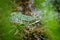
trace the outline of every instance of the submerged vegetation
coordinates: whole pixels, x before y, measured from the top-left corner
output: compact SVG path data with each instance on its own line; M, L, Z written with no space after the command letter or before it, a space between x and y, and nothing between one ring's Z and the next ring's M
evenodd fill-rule
M0 0L0 40L60 40L60 31L59 33L60 29L59 25L60 27L59 23L58 25L60 19L58 19L59 17L58 18L59 11L60 10L58 5L57 7L57 4L60 5L59 3L60 1L50 0Z

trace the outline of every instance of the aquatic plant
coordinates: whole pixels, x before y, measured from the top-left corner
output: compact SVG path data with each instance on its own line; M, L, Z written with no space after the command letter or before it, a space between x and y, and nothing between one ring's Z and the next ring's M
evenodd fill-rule
M33 25L31 27L33 27L34 28L34 26L36 26L36 24L38 23L40 27L43 27L44 30L46 30L46 32L45 31L46 35L44 35L45 36L47 35L49 37L50 40L60 40L59 36L60 37L59 26L58 26L59 25L57 20L59 19L57 17L58 17L57 15L59 14L55 11L55 7L54 8L50 0L36 0L34 1L35 2L33 6L36 8L37 8L38 11L41 11L36 13L41 13L40 17L38 18L39 19L33 22L33 23L31 22L30 24L29 22L25 23L26 21L24 21L24 24L23 21L20 21L21 22L21 24L19 24L19 21L17 23L14 23L15 21L12 21L10 20L10 17L12 17L11 14L12 14L12 12L16 11L14 7L15 7L14 2L13 2L14 0L0 0L0 40L19 40L20 39L21 40L23 37L24 36L24 32L25 32L25 34L27 34L27 32L26 31L28 31L30 35L29 36L32 36L34 34L35 35L34 33L36 32L34 30L37 30L37 29L33 29L33 32L29 29L29 27L28 28L29 30L26 29L25 26ZM31 19L27 19L28 21L32 20L34 17L31 17L31 16L26 16L26 15L24 15L22 16L23 19L22 20L26 20L26 18L31 18ZM35 13L36 10L32 12ZM22 14L17 14L17 15L22 15ZM42 24L40 25L40 23L39 22L41 22ZM13 17L16 17L16 16L13 16ZM32 38L32 37L29 37L29 38ZM24 29L25 31L22 30ZM38 34L37 36L40 35ZM30 33L29 31L31 31ZM16 34L18 34L17 36ZM28 24L28 25L25 25ZM26 36L24 37L25 38ZM39 31L40 29L38 31ZM39 39L39 37L38 38ZM19 17L19 16L18 16ZM41 17L41 18L40 17ZM39 18L40 18L40 19ZM33 34L32 33L33 33ZM43 34L43 33L42 33ZM27 35L28 36L28 35ZM28 37L27 37L28 38ZM34 37L35 38L35 37Z

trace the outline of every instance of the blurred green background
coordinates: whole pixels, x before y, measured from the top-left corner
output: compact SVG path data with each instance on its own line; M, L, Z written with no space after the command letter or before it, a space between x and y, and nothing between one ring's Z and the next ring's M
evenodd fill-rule
M49 34L49 36L51 36L51 40L60 40L60 26L59 23L60 21L59 20L60 20L59 18L59 12L58 11L59 8L58 9L56 8L57 7L57 5L60 5L60 1L58 0L55 2L55 0L35 0L35 6L36 6L36 8L39 8L44 12L42 12L43 21L44 21L44 26L46 28L47 32ZM17 26L11 23L10 24L9 17L13 9L12 9L13 3L12 0L0 0L0 40L17 40L14 38L14 34L17 29ZM58 7L59 7L59 6ZM56 9L57 9L57 10Z

